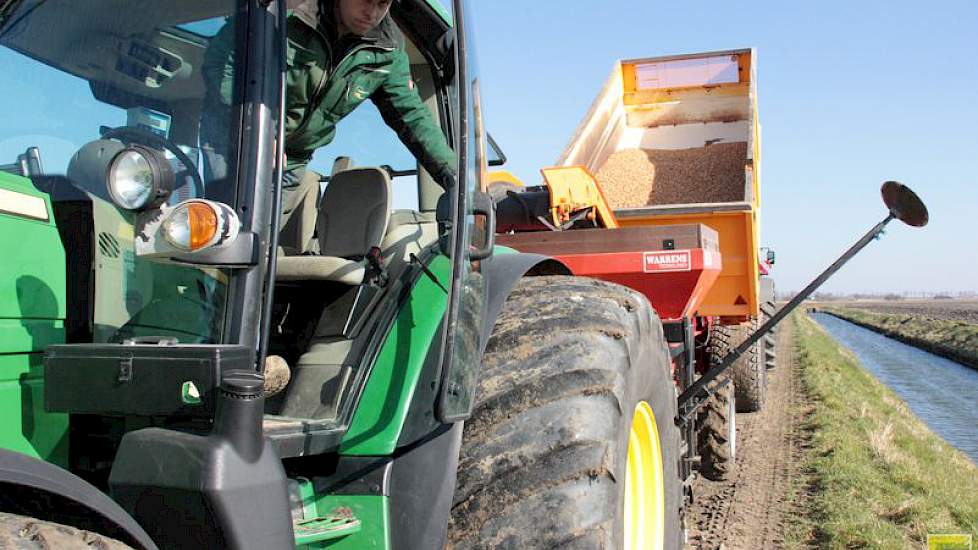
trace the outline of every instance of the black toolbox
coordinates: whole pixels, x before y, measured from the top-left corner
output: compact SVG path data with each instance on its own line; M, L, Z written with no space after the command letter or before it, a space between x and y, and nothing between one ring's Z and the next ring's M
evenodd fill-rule
M50 412L59 412L110 415L170 416L212 416L214 411L215 393L224 371L235 369L254 370L254 353L252 349L237 345L171 344L164 343L82 344L51 345L46 349L44 358L45 408Z

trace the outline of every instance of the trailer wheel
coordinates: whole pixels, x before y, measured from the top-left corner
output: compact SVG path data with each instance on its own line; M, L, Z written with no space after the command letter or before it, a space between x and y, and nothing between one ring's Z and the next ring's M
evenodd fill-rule
M770 370L776 368L777 327L770 330L763 338L763 350L765 367ZM761 323L767 322L776 312L776 308L774 302L765 302L761 307Z
M767 382L766 377L766 368L760 360L760 344L756 343L740 356L730 369L730 374L734 387L737 412L755 412L761 410L763 406ZM722 325L715 327L715 332L721 334L723 339L728 344L728 351L733 349L745 340L757 326L756 320L746 324L730 326Z
M11 550L45 550L49 549L68 550L90 550L94 548L101 550L133 550L131 547L111 538L99 534L65 525L10 513L0 512L0 548Z
M524 548L681 549L681 485L678 468L680 435L675 423L676 391L660 322L645 297L624 287L585 278L552 276L523 278L511 293L495 326L485 354L474 413L465 425L448 541L453 549Z
M733 382L729 382L716 390L712 398L697 413L697 452L700 457L700 473L708 479L716 481L728 479L734 469L736 462L736 400ZM711 389L719 386L722 382L717 380L710 383Z

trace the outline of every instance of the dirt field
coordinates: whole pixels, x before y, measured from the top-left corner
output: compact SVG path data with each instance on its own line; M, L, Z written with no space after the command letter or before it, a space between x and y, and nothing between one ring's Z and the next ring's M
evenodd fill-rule
M854 301L824 302L824 305L854 308L878 313L901 314L919 316L947 320L955 320L978 324L978 300L896 300L892 301Z
M801 459L809 445L809 436L803 425L807 412L797 366L793 358L792 327L790 321L779 324L778 367L769 373L768 401L761 413L737 414L737 468L730 481L714 482L700 478L694 484L694 503L687 519L689 533L687 549L724 549L728 550L782 548L791 512L803 509L804 490L796 490L808 477L800 469Z

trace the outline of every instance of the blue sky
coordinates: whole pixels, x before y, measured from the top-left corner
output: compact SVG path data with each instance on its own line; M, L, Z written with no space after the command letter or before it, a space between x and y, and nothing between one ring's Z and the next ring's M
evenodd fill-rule
M974 223L978 215L978 2L773 2L537 1L496 0L474 4L488 126L509 157L509 169L529 183L539 182L538 168L554 163L617 59L752 47L757 50L759 111L762 128L762 244L777 250L776 278L780 290L800 289L886 213L878 196L881 182L894 178L912 187L928 203L932 223L921 231L893 223L882 240L873 243L827 283L823 290L851 292L978 290L978 239Z
M530 184L539 182L538 168L554 163L617 59L755 47L762 129L762 244L778 251L776 275L780 290L799 289L885 214L879 198L879 186L885 179L897 179L913 187L930 206L932 223L922 231L892 224L885 239L872 244L826 284L825 290L850 292L929 291L978 291L978 238L973 223L978 209L978 1L917 3L869 1L759 2L552 1L474 1L487 125L510 158L509 168ZM40 76L21 70L16 54L1 52L0 67L21 76L7 81L8 101L0 106L8 126L0 137L0 155L8 163L29 144L40 145L47 164L63 164L79 145L92 138L99 124L122 125L125 115L119 110L93 110L85 84L65 75L48 97L30 93ZM347 141L358 139L353 116L342 129Z

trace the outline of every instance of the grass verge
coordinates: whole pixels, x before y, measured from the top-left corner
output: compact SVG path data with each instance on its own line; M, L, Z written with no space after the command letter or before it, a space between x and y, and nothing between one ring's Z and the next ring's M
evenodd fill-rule
M961 321L935 319L902 314L887 314L863 311L858 309L830 307L823 311L890 337L972 367L978 369L978 325Z
M968 533L978 540L978 468L962 453L931 432L895 394L863 369L854 355L840 346L813 321L804 315L794 314L796 349L804 386L812 401L809 417L812 449L806 467L811 479L806 517L800 517L797 523L808 527L807 542L821 548L925 548L927 533Z

